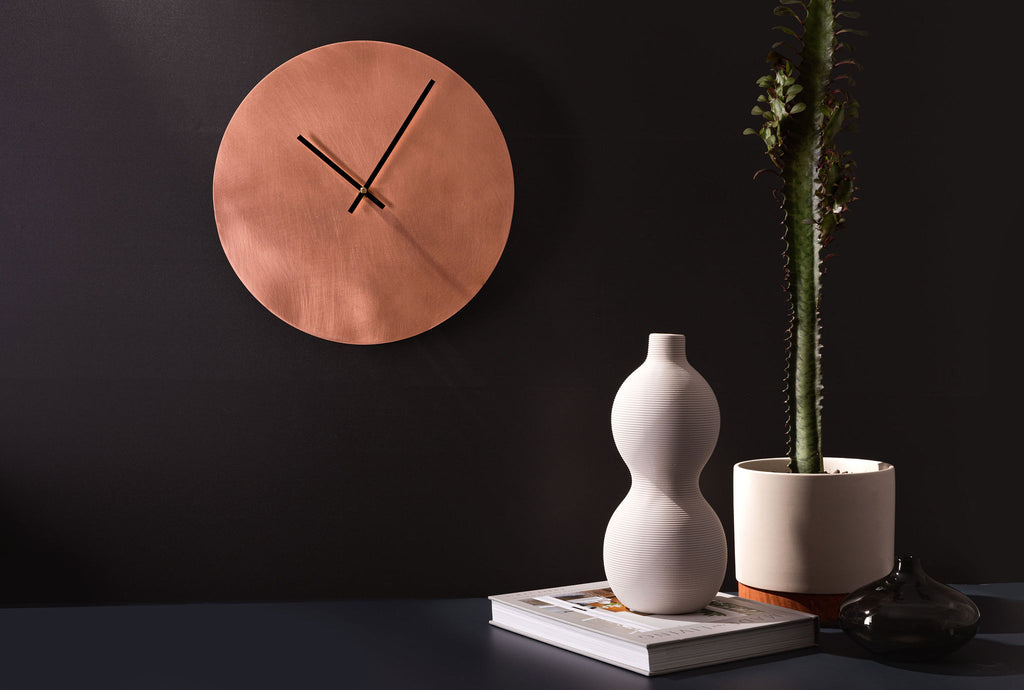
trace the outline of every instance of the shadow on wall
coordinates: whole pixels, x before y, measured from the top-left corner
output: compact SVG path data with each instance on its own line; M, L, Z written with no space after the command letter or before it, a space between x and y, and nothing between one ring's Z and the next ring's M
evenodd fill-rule
M0 509L0 607L16 606L65 605L94 601L97 595L97 589L84 572L82 564L74 562L70 556L55 549L48 549L45 536L30 530L6 511Z

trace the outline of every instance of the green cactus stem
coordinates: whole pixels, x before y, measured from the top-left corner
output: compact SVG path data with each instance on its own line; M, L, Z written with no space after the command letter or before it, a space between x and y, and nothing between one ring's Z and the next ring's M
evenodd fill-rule
M853 198L852 161L834 145L836 136L857 115L857 102L836 84L850 76L839 72L845 65L857 65L850 59L835 62L836 51L849 48L841 39L843 34L860 33L839 26L840 19L857 17L855 12L835 12L832 0L782 0L774 14L792 19L798 27L775 26L793 41L776 43L768 57L772 72L757 82L764 90L752 112L764 119L761 130L746 129L745 133L758 134L765 144L769 158L782 180L780 196L783 214L786 278L791 321L787 339L787 390L790 469L802 473L823 471L822 448L822 384L820 308L823 248L843 221L843 213Z

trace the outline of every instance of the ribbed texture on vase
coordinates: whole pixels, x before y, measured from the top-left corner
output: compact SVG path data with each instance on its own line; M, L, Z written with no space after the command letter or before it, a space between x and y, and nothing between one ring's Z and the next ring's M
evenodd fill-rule
M619 599L628 607L642 612L667 614L694 611L706 605L719 589L725 574L727 554L725 534L719 519L699 491L698 475L714 449L719 430L719 411L713 392L705 380L686 362L684 338L670 334L651 334L647 359L622 385L612 406L612 432L617 447L629 469L634 484L610 520L605 538L604 553L606 575Z
M672 360L685 362L686 358L685 336L678 334L651 333L648 339L648 358L664 358Z
M655 496L633 489L615 512L606 532L604 554L606 575L619 598L625 605L637 611L667 614L694 611L706 605L719 589L724 578L727 558L725 533L717 516L699 492L682 500Z

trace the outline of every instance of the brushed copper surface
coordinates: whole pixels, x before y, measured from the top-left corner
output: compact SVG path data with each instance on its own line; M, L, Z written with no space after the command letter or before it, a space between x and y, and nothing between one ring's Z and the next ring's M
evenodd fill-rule
M391 342L419 334L450 318L479 291L498 263L510 230L514 192L512 167L505 140L493 115L472 87L444 64L415 50L387 43L354 40L320 47L289 60L260 81L239 106L223 135L214 172L213 197L217 227L226 257L245 286L266 308L286 322L312 335L342 343L365 344ZM360 191L297 139L301 135L362 186L372 173L430 80L436 80L369 188L384 209L367 199L348 212Z

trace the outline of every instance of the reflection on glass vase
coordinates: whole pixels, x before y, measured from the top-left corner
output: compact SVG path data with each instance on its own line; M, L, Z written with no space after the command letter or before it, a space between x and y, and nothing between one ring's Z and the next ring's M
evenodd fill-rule
M924 572L919 559L913 556L901 556L896 559L895 567L889 575L854 592L843 601L840 610L840 626L858 643L884 658L894 660L919 660L937 658L955 650L971 639L977 632L980 616L977 606L966 595L933 579Z
M712 388L687 361L684 335L655 333L649 336L647 360L623 382L613 402L611 419L614 441L631 474L631 488L609 521L604 542L604 566L611 587L622 603L637 612L675 614L699 610L712 599L723 583L727 558L726 537L719 518L699 490L698 479L716 444L720 427L719 409Z

